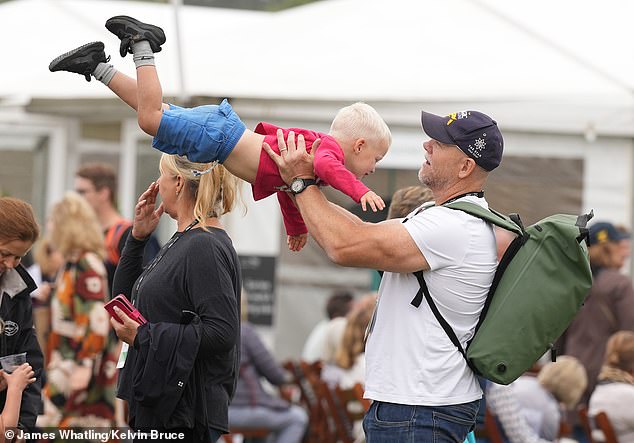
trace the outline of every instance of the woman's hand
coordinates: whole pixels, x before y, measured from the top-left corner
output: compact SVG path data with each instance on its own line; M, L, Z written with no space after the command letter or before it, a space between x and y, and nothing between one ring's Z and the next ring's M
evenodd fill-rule
M136 321L130 318L126 313L116 306L113 307L114 311L119 318L124 322L122 324L113 317L109 320L118 338L126 343L131 346L133 345L137 332L139 325Z
M133 237L139 240L147 238L157 227L160 217L164 212L163 202L159 207L155 209L156 201L159 189L158 183L152 182L147 189L139 198L135 207L135 211L132 232Z

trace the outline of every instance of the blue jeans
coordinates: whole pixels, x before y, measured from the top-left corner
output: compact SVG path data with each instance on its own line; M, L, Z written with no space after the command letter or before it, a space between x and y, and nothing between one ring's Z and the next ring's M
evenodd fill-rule
M417 443L421 442L430 443L463 443L468 433L473 429L480 402L479 400L468 403L444 406L425 406L405 405L374 401L363 419L363 426L366 436L366 443Z

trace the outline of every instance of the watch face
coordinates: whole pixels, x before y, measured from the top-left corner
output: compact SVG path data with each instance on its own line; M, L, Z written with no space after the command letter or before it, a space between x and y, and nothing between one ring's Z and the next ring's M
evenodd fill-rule
M296 180L294 180L291 184L291 191L296 193L301 191L303 189L304 185L303 181L300 179Z

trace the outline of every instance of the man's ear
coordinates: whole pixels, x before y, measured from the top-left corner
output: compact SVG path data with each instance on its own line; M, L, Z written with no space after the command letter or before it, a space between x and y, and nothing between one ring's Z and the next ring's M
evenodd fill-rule
M467 177L472 174L475 169L477 165L473 159L469 157L466 157L461 163L460 168L458 173L458 177L462 179Z
M353 146L353 151L357 154L361 153L361 151L365 148L366 144L366 142L364 138L358 138L360 139L356 139Z

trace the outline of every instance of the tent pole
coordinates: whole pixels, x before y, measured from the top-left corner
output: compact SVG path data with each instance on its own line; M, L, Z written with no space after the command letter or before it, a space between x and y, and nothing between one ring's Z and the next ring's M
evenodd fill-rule
M184 0L170 0L173 7L175 29L176 51L178 75L178 100L182 106L187 106L190 99L186 91L184 67L184 59L182 47L183 47L182 35L180 25L180 10Z

